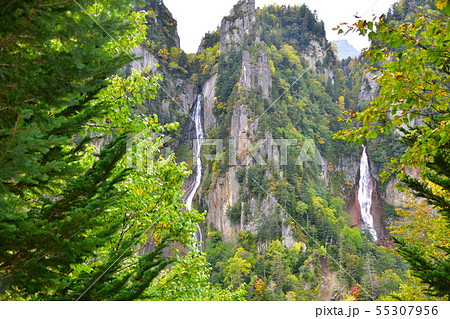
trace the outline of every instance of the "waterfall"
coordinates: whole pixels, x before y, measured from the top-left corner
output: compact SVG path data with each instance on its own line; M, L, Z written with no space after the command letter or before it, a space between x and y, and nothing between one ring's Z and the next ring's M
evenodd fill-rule
M195 167L193 168L195 176L195 181L190 193L186 201L186 208L189 212L192 208L193 199L201 183L202 175L201 149L201 145L204 140L204 136L201 119L202 101L202 94L198 94L196 106L195 106L192 118L194 122L195 126L195 138L193 141L193 149L195 160ZM196 238L199 242L203 241L200 227L198 224L198 230L196 234Z
M377 240L377 235L374 229L373 224L373 216L371 215L372 197L373 186L370 174L370 170L369 165L368 158L365 146L364 145L360 166L360 177L358 193L358 200L360 204L361 211L361 215L364 223L364 227L369 230L372 236L375 241Z

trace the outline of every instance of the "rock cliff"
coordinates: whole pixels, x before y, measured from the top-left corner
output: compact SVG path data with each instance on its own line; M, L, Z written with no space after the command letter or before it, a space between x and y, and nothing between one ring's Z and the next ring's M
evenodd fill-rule
M157 52L150 47L143 45L135 49L134 53L144 58L135 61L127 67L127 72L132 68L143 70L148 67L155 72L162 72L165 79L158 99L147 103L147 111L158 114L163 122L180 121L184 130L185 142L192 138L193 126L188 117L194 104L197 92L203 92L203 122L205 134L213 136L221 130L226 132L225 150L227 158L220 170L216 170L218 163L204 163L205 171L203 175L203 186L195 197L197 204L202 206L208 212L207 221L222 233L225 241L234 242L239 231L249 232L256 235L264 221L275 215L283 243L290 248L295 241L290 218L278 205L275 188L263 189L258 197L250 193L247 186L238 180L238 175L247 176L252 166L262 166L265 180L276 180L280 182L288 177L280 158L280 147L275 145L273 137L274 132L267 129L267 123L261 123L261 111L255 109L255 101L263 107L262 114L276 110L282 103L272 104L285 94L279 87L288 88L290 84L295 83L295 78L291 78L290 83L284 84L275 78L274 60L281 59L282 72L291 73L291 56L278 57L286 48L281 41L277 48L262 41L262 31L266 32L265 39L269 38L267 27L262 25L261 11L256 10L254 0L241 0L231 11L229 16L223 18L219 30L203 40L197 56L210 61L194 76L186 70L187 76L176 75L173 71L180 58L170 64L164 52ZM359 177L359 159L357 154L341 154L333 164L328 158L311 166L308 162L302 169L312 172L318 166L320 181L325 189L330 187L330 182L334 177L333 168L343 176L344 184L339 187L338 195L346 201L347 212L352 216L354 226L362 226L357 196ZM322 85L335 85L336 66L332 63L335 59L328 47L329 43L324 37L313 36L307 41L299 35L303 42L295 42L295 37L290 34L286 37L298 52L303 67L309 75L322 81ZM157 26L176 24L158 1L149 8L155 12L150 18L151 36L164 45L173 45L177 50L172 50L171 54L179 52L179 40L176 29L162 35ZM397 203L399 197L389 183L384 194L375 189L373 197L375 202L372 208L376 229L381 235L385 234L383 220L383 202ZM229 68L237 54L240 59L236 83L232 83L227 93L234 92L234 101L218 100L218 90L223 88L222 68ZM369 102L377 95L378 87L373 74L362 75L360 92L358 98L359 105ZM241 213L240 222L232 222L226 213L238 206ZM310 113L302 123L307 128L313 121ZM374 183L378 183L376 166L372 164ZM226 111L228 117L218 117L224 108L223 104L228 105ZM218 45L217 57L212 57L214 45ZM191 70L196 60L190 56ZM319 97L313 97L315 103L321 104ZM279 41L283 38L282 34L273 41ZM223 65L217 62L223 58ZM157 70L156 63L162 66ZM321 143L318 136L315 141ZM262 242L260 248L265 249ZM307 103L309 98L303 98Z
M254 0L248 0L246 1L241 1L236 5L232 9L229 16L223 18L220 29L220 44L219 48L220 52L225 52L230 49L238 51L241 50L243 45L246 40L250 42L259 42L259 37L257 33L253 33L255 27L256 17L256 9Z
M251 154L251 148L257 146L258 159L269 158L275 162L275 166L279 171L279 153L270 134L266 131L264 141L262 145L257 144L256 139L259 124L257 118L251 116L252 112L244 102L240 101L234 107L231 119L230 140L234 141L230 147L235 147L236 161L228 170L223 177L218 177L215 186L207 195L208 219L223 235L224 241L234 241L239 231L246 231L255 234L263 216L267 216L277 211L277 203L274 197L268 194L261 201L252 197L248 214L241 214L241 225L233 225L226 216L227 210L237 203L241 194L241 188L236 177L236 170L242 167L247 170L251 166L257 164ZM238 84L242 89L242 95L249 94L251 90L261 90L263 98L271 102L270 92L272 87L272 78L267 49L264 44L258 49L256 55L251 55L246 49L246 42L253 46L260 41L258 29L256 25L256 11L254 1L242 1L231 10L230 16L223 19L220 29L220 51L225 52L232 50L239 51L242 56L242 64ZM215 127L216 122L212 112L213 103L211 99L214 93L214 85L217 79L216 74L204 85L205 103L204 113L205 117L205 128ZM289 245L293 244L292 234L286 226L283 232Z

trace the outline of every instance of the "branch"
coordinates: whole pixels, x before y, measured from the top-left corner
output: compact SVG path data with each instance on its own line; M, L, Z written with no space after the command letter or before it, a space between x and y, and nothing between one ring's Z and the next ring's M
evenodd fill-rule
M137 262L130 264L116 271L116 273L118 273L128 268L137 264L139 263Z
M11 37L4 42L5 43L0 44L0 51L1 51L17 37L17 35L15 32ZM33 16L36 11L34 8L30 10L32 11L31 12L29 16L25 18L25 19L21 24L22 28L23 27L31 20ZM39 2L40 4L40 1Z
M118 251L120 247L120 244L128 231L130 231L133 226L134 226L135 222L134 222L130 225L129 226L127 230L126 228L125 221L124 221L121 232L119 241L118 241L116 246L115 251ZM124 232L124 228L125 230Z
M14 131L13 130L13 135L7 147L6 151L5 151L0 159L0 164L6 155L8 153L13 141L15 138L17 132L17 128L19 123L19 121L22 116L23 115L19 114L15 124Z
M95 187L100 183L106 179L109 174L113 171L115 165L118 161L120 156L118 153L120 153L118 149L115 155L112 162L110 164L104 171L103 175L96 179L92 185L90 185L91 189ZM67 208L68 205L82 196L88 193L86 190L83 190L74 195L69 198L66 198L60 207L57 207L55 211L48 216L47 219L49 220L62 210ZM86 174L79 178L85 178L90 175ZM99 162L98 160L97 163Z
M65 1L61 1L53 3L47 4L41 4L37 6L39 7L49 7L60 4L64 4L69 2L73 2L75 0L67 0Z

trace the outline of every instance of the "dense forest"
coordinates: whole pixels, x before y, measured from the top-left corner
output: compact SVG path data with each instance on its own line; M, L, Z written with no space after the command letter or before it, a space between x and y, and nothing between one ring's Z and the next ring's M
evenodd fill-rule
M0 300L295 300L300 301L325 300L446 300L450 299L449 183L450 5L446 0L401 0L382 16L336 27L336 33L355 32L370 39L371 45L358 57L338 60L333 44L326 39L324 24L306 5L273 5L256 8L254 0L240 0L218 28L205 34L197 53L185 53L180 47L177 24L162 0L32 1L0 2L0 262ZM193 209L185 206L193 198Z

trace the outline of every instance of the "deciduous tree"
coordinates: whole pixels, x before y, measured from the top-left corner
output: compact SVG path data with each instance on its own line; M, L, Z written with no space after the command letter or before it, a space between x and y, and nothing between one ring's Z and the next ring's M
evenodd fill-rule
M408 147L399 164L395 158L391 162L404 184L416 197L424 199L446 219L447 231L450 214L450 173L448 169L450 161L450 132L448 128L450 123L449 103L450 89L450 2L443 0L435 0L437 10L424 11L419 7L410 22L399 23L394 25L381 16L379 21L361 20L349 28L356 30L363 35L367 34L374 43L366 53L373 65L382 65L378 68L372 67L367 71L377 71L377 80L381 87L379 94L366 110L354 114L348 119L349 124L357 120L359 128L342 131L336 135L361 144L367 139L376 138L380 133L389 134L395 131L401 131L400 140ZM426 249L399 237L393 239L397 244L400 255L410 264L412 273L429 286L428 294L450 298L450 249L444 245L436 244L444 257L428 259ZM421 180L406 174L406 166L421 167ZM436 241L446 240L446 235Z

